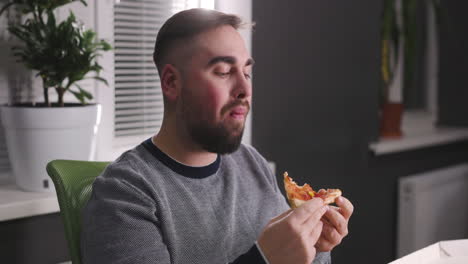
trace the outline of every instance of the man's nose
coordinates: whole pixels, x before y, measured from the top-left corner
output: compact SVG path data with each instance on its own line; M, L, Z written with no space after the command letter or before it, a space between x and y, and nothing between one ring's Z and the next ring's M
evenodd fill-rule
M233 90L234 95L233 93L234 98L238 99L242 99L249 98L251 95L252 91L252 87L250 79L245 76L243 72L240 72L236 81L236 84Z

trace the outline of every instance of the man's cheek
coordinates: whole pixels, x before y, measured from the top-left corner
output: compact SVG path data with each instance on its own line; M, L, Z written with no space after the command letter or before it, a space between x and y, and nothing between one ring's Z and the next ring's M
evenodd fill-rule
M210 112L214 115L221 115L221 112L220 114L223 104L222 106L221 100L217 94L213 92L207 94L205 99L201 107L206 111L204 112Z

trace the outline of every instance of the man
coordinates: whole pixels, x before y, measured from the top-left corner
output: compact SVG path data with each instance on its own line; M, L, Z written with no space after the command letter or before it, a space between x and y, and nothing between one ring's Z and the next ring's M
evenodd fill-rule
M347 235L347 224L353 210L351 203L345 197L337 201L338 207L326 207L321 199L313 199L294 211L289 208L265 159L253 148L240 144L246 117L250 109L252 90L250 78L253 62L237 29L242 25L238 16L200 9L194 9L178 13L169 19L160 30L156 41L154 58L160 77L165 109L161 129L155 136L123 154L94 181L92 197L83 211L82 254L84 263L309 263L330 263L330 252Z

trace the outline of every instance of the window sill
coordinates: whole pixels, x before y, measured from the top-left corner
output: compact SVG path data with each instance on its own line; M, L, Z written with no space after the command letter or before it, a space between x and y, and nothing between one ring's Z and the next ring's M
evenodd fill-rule
M410 112L405 114L402 124L403 137L399 139L384 139L370 144L369 149L376 155L382 155L414 150L427 147L442 145L464 140L468 140L468 128L442 127L435 127L435 118L427 112Z
M57 198L55 193L49 193L27 192L21 190L13 183L6 181L2 181L0 184L0 222L21 218L53 213L59 212L60 211Z

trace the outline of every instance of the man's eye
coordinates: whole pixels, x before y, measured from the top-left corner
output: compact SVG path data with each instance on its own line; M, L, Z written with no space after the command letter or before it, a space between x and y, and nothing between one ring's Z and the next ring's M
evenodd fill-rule
M225 77L229 75L231 73L229 72L216 72L217 75L221 77Z
M245 78L247 79L251 79L251 75L246 73L244 73Z

